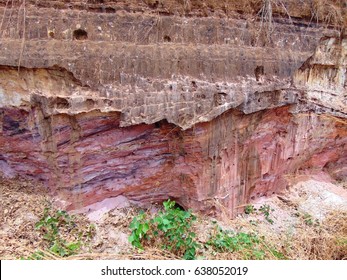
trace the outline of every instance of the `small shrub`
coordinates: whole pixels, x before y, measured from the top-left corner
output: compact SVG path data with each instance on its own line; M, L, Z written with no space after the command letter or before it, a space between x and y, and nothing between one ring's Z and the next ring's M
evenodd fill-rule
M134 246L142 250L150 243L159 243L161 248L173 252L173 253L182 257L187 260L191 260L196 258L196 252L200 245L195 240L196 234L190 230L196 218L190 211L185 211L175 207L175 201L168 200L163 203L164 207L164 211L160 211L156 216L151 219L147 218L147 216L144 212L140 212L140 214L134 218L130 225L130 229L132 229L132 233L129 237L129 241Z
M315 219L312 217L313 216L307 213L304 213L302 217L303 220L306 225L311 226L319 226L319 222L318 219Z
M230 253L234 255L230 258L233 258L249 260L262 260L271 258L272 259L286 259L283 253L280 252L270 245L265 242L265 237L259 235L255 233L235 232L228 230L224 230L217 226L207 242L206 245L212 247L212 249L219 253Z
M269 205L265 204L263 205L259 208L259 210L262 214L263 213L264 216L266 220L267 221L271 224L275 223L274 222L270 217L270 213L273 211L274 211Z
M223 252L221 253L230 252L241 252L243 256L243 259L264 259L265 255L265 251L261 248L260 243L260 239L257 235L250 233L246 233L242 232L236 233L232 231L223 230L219 227L216 228L216 233L211 236L207 243L208 246L212 246L212 248L218 252Z
M35 229L41 232L43 238L47 243L49 252L51 252L62 257L70 256L77 253L81 249L82 245L82 237L90 240L94 234L95 228L91 225L87 232L80 232L75 230L76 224L71 216L65 211L59 210L53 213L49 208L45 208L43 216L35 225ZM42 259L42 252L39 251L32 254L31 259ZM68 242L65 238L62 237L62 233L70 235L72 241Z
M247 215L255 213L262 213L264 216L266 221L272 224L275 222L270 218L270 214L273 210L274 211L269 205L265 204L258 209L256 208L252 205L248 205L246 206L244 211ZM249 222L253 223L253 221L251 221Z
M246 205L244 210L245 214L252 214L256 212L256 208L252 205Z

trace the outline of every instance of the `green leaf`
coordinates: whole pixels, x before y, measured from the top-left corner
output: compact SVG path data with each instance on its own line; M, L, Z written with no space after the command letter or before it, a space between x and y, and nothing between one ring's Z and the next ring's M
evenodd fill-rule
M132 222L131 222L129 227L131 228L129 229L137 229L138 228L140 223L137 221L136 217L135 217Z
M136 238L134 232L128 237L128 240L132 245L133 243L134 242Z
M44 224L44 220L41 220L35 224L35 229L40 229Z
M71 251L74 252L80 249L81 245L81 244L77 242L78 243L70 243L66 244L66 248Z
M146 224L143 224L142 230L145 235L148 231L150 227L149 227L148 223L144 223Z

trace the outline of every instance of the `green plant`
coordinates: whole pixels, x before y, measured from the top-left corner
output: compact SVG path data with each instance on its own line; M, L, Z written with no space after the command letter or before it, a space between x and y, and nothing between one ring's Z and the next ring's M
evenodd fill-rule
M129 240L133 246L143 250L145 245L154 240L159 243L161 248L173 252L173 253L182 257L187 260L194 259L196 258L196 252L200 245L195 240L196 235L191 229L194 221L196 221L196 217L190 211L185 211L175 207L175 201L168 200L163 203L164 207L164 211L161 211L151 219L147 218L146 213L142 212L131 221L130 228L132 231Z
M267 259L270 256L276 259L287 259L282 253L278 251L272 246L266 243L264 236L260 236L256 233L235 232L228 230L224 230L217 226L216 225L214 232L211 234L209 239L206 244L207 246L211 246L216 252L225 253L229 252L235 254L234 257L240 258L248 260L254 259L259 260Z
M283 260L288 258L282 253L272 248L269 248L271 254L276 258L280 260Z
M223 230L217 226L216 231L210 238L206 244L211 247L218 252L241 252L244 259L264 259L265 251L261 248L260 243L261 245L261 240L256 234L250 233L246 233L242 232L236 233L232 231L227 230Z
M44 253L41 251L37 251L33 253L28 257L26 258L22 257L21 260L43 260L44 258Z
M303 220L306 225L311 226L318 226L319 224L319 223L318 219L315 219L312 217L313 216L307 213L304 213L302 217Z
M139 215L133 218L132 222L130 224L130 229L132 229L132 233L129 237L129 242L134 246L140 249L144 249L143 248L141 241L144 237L148 239L147 233L149 229L149 221L145 219L147 218L146 214L142 211L140 211Z
M246 205L244 210L245 214L252 214L257 211L255 207L253 205L249 204L250 205Z
M63 257L72 255L79 251L82 245L78 237L76 242L67 242L61 235L62 230L70 232L74 229L76 225L71 216L68 215L66 211L59 210L51 214L50 208L45 208L43 217L35 225L35 229L40 231L43 235L43 239L48 242L48 250L53 253ZM40 252L36 252L31 256L35 259L40 258Z
M275 223L274 222L270 217L270 213L273 211L274 211L269 205L265 204L261 206L258 210L262 213L263 213L264 216L267 221L271 224Z
M270 218L270 214L273 210L274 211L269 205L265 204L258 209L256 208L252 205L246 205L244 210L245 214L251 214L259 212L263 214L265 218L265 220L272 224L275 222ZM255 221L250 221L252 225L253 224L255 225L257 224L253 222Z

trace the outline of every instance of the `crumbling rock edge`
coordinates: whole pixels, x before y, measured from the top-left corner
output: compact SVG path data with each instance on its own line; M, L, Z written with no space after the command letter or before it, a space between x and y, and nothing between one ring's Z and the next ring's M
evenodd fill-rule
M0 84L0 107L39 105L45 115L64 114L72 115L97 110L104 112L122 112L121 125L123 127L142 123L151 124L165 119L185 130L192 127L198 123L210 121L230 109L236 108L247 114L253 113L265 109L297 104L292 112L300 112L314 109L318 113L327 113L340 117L347 118L346 67L347 39L335 38L325 38L312 56L294 73L293 78L281 78L274 76L263 76L262 69L255 73L255 77L246 76L238 78L232 82L210 82L188 76L178 75L169 80L160 78L145 78L137 74L131 75L123 73L123 77L128 83L109 83L101 85L97 88L87 86L70 71L63 67L55 65L49 68L20 68L5 66L0 66L0 73L2 80Z

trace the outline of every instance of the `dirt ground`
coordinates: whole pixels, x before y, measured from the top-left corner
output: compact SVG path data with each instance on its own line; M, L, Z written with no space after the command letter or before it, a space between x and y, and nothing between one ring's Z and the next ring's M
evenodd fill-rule
M255 233L263 238L265 247L270 246L281 252L286 259L347 259L347 192L345 183L335 184L317 181L313 179L308 179L294 184L287 193L269 198L264 198L258 201L253 205L252 209L259 209L249 214L243 214L233 220L225 219L219 220L199 215L194 229L197 233L197 241L206 242L217 225L224 229L240 232ZM37 249L46 252L44 259L58 259L61 258L46 251L46 242L42 237L42 233L35 229L35 224L42 218L45 208L54 210L54 199L50 197L44 188L33 183L21 179L11 180L0 179L0 200L1 204L0 217L0 259L17 259L30 257ZM93 236L81 249L77 255L67 257L67 259L178 259L173 254L154 247L141 252L134 249L128 241L131 231L128 226L140 209L132 207L124 209L115 209L103 215L98 221L90 222L86 216L80 214L74 216L77 228L82 231L93 229ZM204 259L241 259L242 255L235 253L217 253L206 250L201 250L198 255ZM270 249L266 259L276 259ZM154 213L158 209L154 207L147 212ZM264 211L264 205L268 211L268 216ZM259 210L263 205L263 211Z

